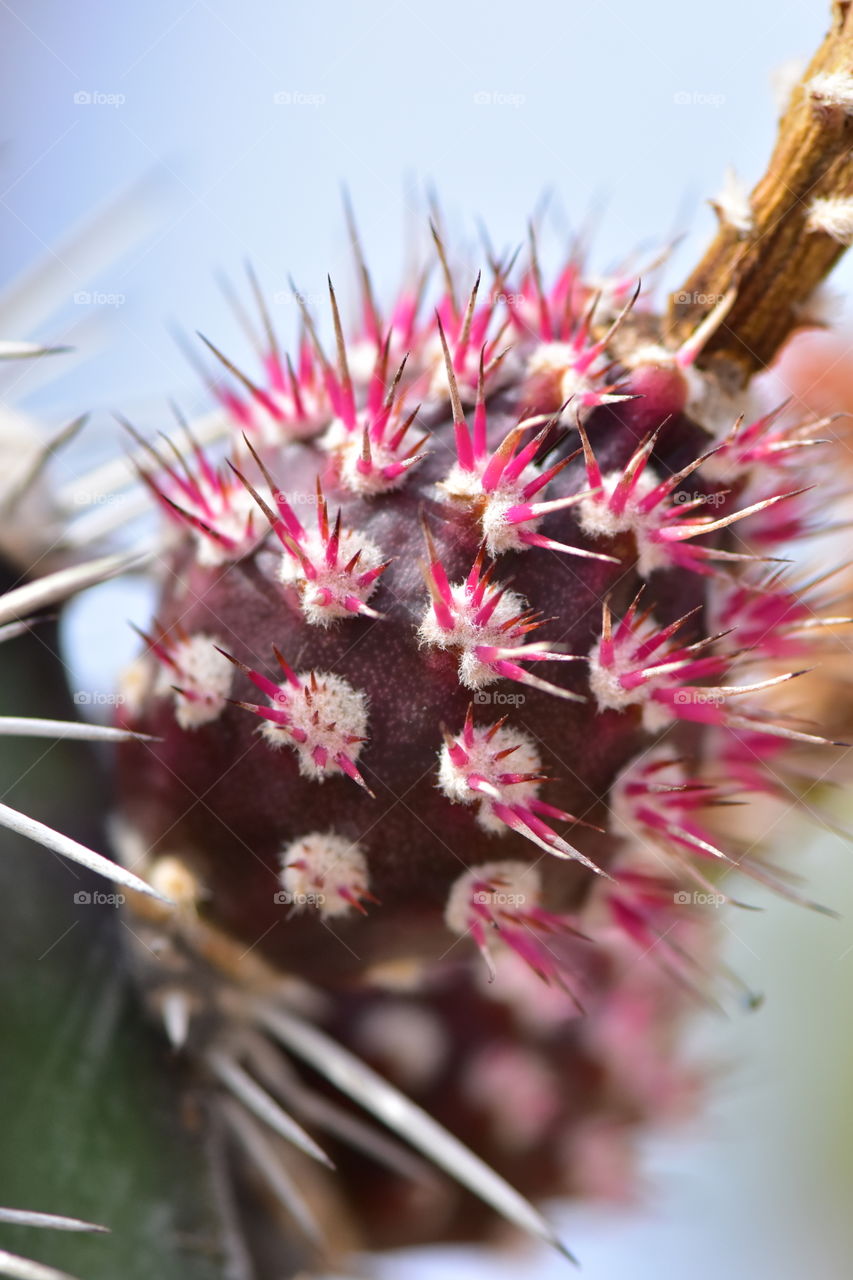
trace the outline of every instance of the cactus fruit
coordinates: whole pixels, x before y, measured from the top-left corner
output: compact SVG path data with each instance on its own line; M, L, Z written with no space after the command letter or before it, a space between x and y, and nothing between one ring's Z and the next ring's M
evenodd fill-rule
M716 1001L721 978L749 1003L753 995L716 960L715 907L730 902L736 872L814 908L768 860L759 829L768 804L788 808L833 767L835 744L812 722L809 668L851 620L838 613L826 564L812 572L803 549L838 496L834 420L767 403L749 379L776 354L818 282L853 237L850 202L853 80L834 64L853 44L853 16L846 5L788 108L768 178L748 198L731 179L718 203L718 239L665 316L631 271L595 280L576 250L549 279L532 233L524 265L486 253L485 274L455 264L442 229L432 226L438 287L423 272L381 310L353 227L361 309L346 327L330 280L330 344L300 297L302 328L295 359L282 354L255 278L258 371L244 372L207 340L206 369L228 431L216 449L187 427L163 446L134 434L138 476L162 514L158 604L118 700L118 725L81 734L118 743L113 845L119 866L3 806L0 821L119 882L128 890L127 930L142 996L176 1051L191 1123L204 1127L231 1183L226 1220L241 1227L234 1274L314 1273L356 1249L493 1237L501 1219L568 1252L536 1205L553 1195L622 1194L638 1129L689 1109L702 1076L680 1053L679 1027L698 1000ZM115 556L18 589L0 624L125 566ZM68 726L37 720L28 731L54 735Z
M334 1190L367 1246L480 1237L494 1222L470 1191L521 1225L548 1232L518 1201L589 1189L593 1168L619 1167L637 1124L685 1106L696 1080L672 1049L679 1013L710 988L714 929L703 903L726 898L732 868L792 892L751 848L725 848L714 828L721 804L783 789L786 754L830 745L797 713L796 678L830 624L817 584L800 586L778 564L827 500L827 423L799 422L790 409L730 416L714 375L696 366L730 299L676 348L630 275L591 285L575 256L546 285L535 248L516 279L502 262L464 287L435 231L444 284L431 312L420 286L404 288L388 315L380 314L361 258L362 318L347 337L330 283L332 357L307 311L295 363L281 355L262 306L259 380L220 356L229 376L216 386L233 430L224 458L143 443L141 472L170 529L157 615L128 679L121 726L140 735L119 748L118 854L180 906L169 922L154 903L141 903L141 981L171 1035L227 1096L238 1142L261 1142L256 1120L270 1117L296 1144L285 1165L320 1156L313 1135L325 1129L324 1155L338 1166ZM402 1150L314 1088L319 1073L441 1164L460 1139L482 1163L455 1165L467 1195L404 1162ZM420 1107L417 1120L390 1119L379 1073ZM310 1081L293 1064L307 1056Z

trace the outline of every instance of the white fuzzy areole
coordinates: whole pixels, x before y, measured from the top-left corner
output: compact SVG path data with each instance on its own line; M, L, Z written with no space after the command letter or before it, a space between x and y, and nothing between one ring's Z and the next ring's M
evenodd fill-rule
M517 479L510 484L500 486L487 495L482 486L482 472L486 464L484 460L477 469L466 470L458 462L454 464L447 476L438 486L454 500L467 503L477 508L487 551L493 557L510 550L528 550L528 545L522 538L523 529L534 530L539 527L540 520L526 520L520 526L507 521L506 514L512 507L525 502L523 491L527 484L540 474L536 467L528 465Z
M447 900L444 916L445 924L455 934L463 936L470 931L472 923L472 905L475 893L482 895L477 902L495 913L512 914L513 910L525 913L539 906L541 901L541 876L533 865L517 861L506 860L487 863L470 868L454 882ZM477 888L483 884L490 885L489 889Z
M396 490L404 484L408 475L408 468L389 479L382 474L384 468L400 461L402 454L408 447L404 444L396 452L387 443L370 440L370 470L365 474L359 467L363 451L363 428L349 431L340 419L335 419L320 442L322 447L336 458L340 482L349 491L364 497L368 497Z
M169 652L177 667L163 666L159 673L155 690L158 695L173 694L177 724L184 730L193 730L218 718L224 709L232 688L233 678L233 666L214 646L222 643L218 637L201 632L169 645ZM177 685L186 692L180 693L172 688Z
M560 383L561 401L575 400L590 391L593 387L593 378L588 371L583 373L569 366L564 372ZM576 410L582 410L586 406L576 405Z
M678 787L688 782L687 772L682 761L672 758L671 751L665 747L657 747L627 765L614 781L608 796L608 828L624 835L629 835L638 841L638 847L643 845L645 827L637 816L638 805L654 805L654 796L650 800L643 791L638 795L628 795L628 787L644 774L648 776L650 786ZM667 768L652 772L653 766L662 761L667 761ZM637 851L632 849L632 856L636 856Z
M573 363L576 357L576 353L573 347L568 343L556 341L539 343L531 352L528 358L526 371L528 376L553 376L561 379L566 371Z
M494 556L510 550L526 550L528 545L521 538L522 527L507 520L506 515L511 508L524 500L518 488L503 488L490 495L484 507L481 517L481 525L488 553ZM523 527L534 531L538 526L539 520L525 521ZM522 483L526 483L531 477L526 475L522 477Z
M777 112L781 116L788 108L794 91L798 89L806 67L805 59L799 57L792 57L784 60L771 69L770 84L773 103Z
M755 391L751 385L745 389L730 393L716 373L699 370L694 364L682 370L688 389L688 398L685 410L688 416L698 422L719 442L727 437L734 423L742 413L748 422L762 411ZM704 463L702 475L709 475L708 463Z
M646 366L658 366L668 369L677 369L677 364L674 352L657 343L651 342L646 342L624 353L620 353L620 361L628 369L637 369Z
M806 221L806 231L810 233L825 233L844 246L853 245L853 198L832 197L814 199L811 203Z
M286 712L290 717L290 727L305 734L305 742L293 738L285 727L268 720L263 720L262 733L269 744L276 749L288 745L297 752L300 774L322 782L329 774L343 772L335 757L341 753L354 762L358 759L363 743L348 739L365 737L368 723L367 697L344 679L332 673L309 672L299 674L300 690L288 683L280 685L280 695L270 704ZM318 747L324 748L328 756L324 764L318 763L313 754ZM317 686L315 690L311 688L312 674Z
M366 388L369 384L376 368L377 357L381 351L374 340L367 338L362 338L352 341L348 341L346 354L348 370L353 383ZM399 349L399 345L392 334L392 354Z
M591 690L596 699L599 711L608 710L621 711L632 705L642 707L642 722L644 729L651 733L659 732L672 723L673 715L666 705L654 699L652 695L659 682L653 678L642 684L631 689L625 689L619 682L620 676L631 670L631 664L619 662L618 655L613 666L607 668L600 666L598 647L596 643L589 656L589 680Z
M623 274L601 275L591 273L584 278L591 295L596 296L595 319L598 324L611 324L620 314L631 297L635 280L641 274L638 269L632 277L630 285L626 285L626 278Z
M303 550L318 572L313 580L306 578L301 563L287 552L282 555L279 566L279 579L283 585L296 588L299 593L302 613L311 625L327 626L337 619L356 617L356 613L346 608L342 602L343 596L352 596L365 604L377 586L377 579L365 586L360 586L356 580L360 575L377 567L386 559L378 546L364 534L342 528L339 544L337 569L325 566L325 545L319 533L309 534L301 544ZM355 573L347 573L344 568L359 550L361 554ZM325 602L323 592L327 590L332 593L332 600Z
M525 376L532 381L543 381L554 386L554 407L571 400L565 412L567 418L574 422L578 414L584 419L590 408L580 403L580 397L593 390L596 378L602 366L602 358L597 358L583 374L574 368L579 353L571 344L556 341L539 343L528 356Z
M426 403L432 404L450 399L450 390L443 347L438 335L429 337L423 346L421 360L423 369L429 373L429 385L424 399ZM480 350L471 344L468 349L462 369L455 369L457 389L461 403L468 408L476 402L479 372ZM492 392L518 378L520 374L520 365L514 350L510 350L496 367L492 368L487 377L488 390Z
M463 468L457 461L451 468L447 475L440 483L440 487L451 497L457 500L471 502L482 500L483 496L481 468L467 469Z
M476 691L486 687L498 680L499 676L490 666L480 660L472 650L465 650L460 654L458 668L458 676L461 684L465 687Z
M725 172L721 190L712 202L722 221L742 235L746 235L754 231L754 218L748 189L733 167L729 166Z
M820 108L839 107L847 114L853 114L853 75L841 69L831 72L819 72L808 81L804 87L814 106Z
M650 733L660 733L671 724L674 718L672 713L666 705L649 697L644 704L642 712L642 723L645 730Z
M277 412L271 410L253 398L249 404L252 422L252 437L256 446L275 447L294 441L313 439L321 434L331 421L333 416L325 387L321 379L311 385L301 382L299 386L299 405L290 391L268 388L267 393ZM250 456L240 441L236 446L238 455L242 453L245 461Z
M649 681L632 689L625 689L620 683L620 677L631 670L631 665L627 663L620 663L618 651L612 666L604 667L600 664L599 645L596 641L588 656L590 688L596 699L599 711L608 710L622 711L629 706L646 703L650 693L653 682Z
M150 846L137 827L129 822L121 813L116 812L109 815L107 825L110 847L118 863L129 870L144 868L148 865L151 857Z
M282 867L279 879L284 892L291 900L290 905L297 910L313 908L325 919L345 915L356 909L352 899L357 900L369 890L369 876L366 858L360 846L333 832L315 832L302 837L286 847L281 856Z
M152 687L159 678L160 672L149 655L147 654L135 659L120 671L118 688L124 710L132 716L138 716L143 709Z
M356 1033L359 1049L368 1057L378 1056L389 1066L397 1081L410 1090L422 1089L430 1085L446 1061L450 1048L450 1043L440 1021L433 1013L410 1002L399 1000L377 1005L368 1010L358 1025Z
M486 625L476 625L473 618L481 606L473 606L465 583L457 583L450 586L454 607L453 611L454 625L452 630L446 632L439 624L432 605L428 607L419 627L419 638L422 642L444 650L460 649L458 673L460 681L467 689L479 690L501 678L491 668L477 657L474 650L477 646L484 645L512 648L514 644L511 633L501 631L502 625L525 610L527 606L526 600L512 591L506 590ZM484 600L490 598L487 590Z
M637 547L637 570L641 576L647 577L655 570L669 563L665 545L652 540L649 533L657 527L659 518L653 511L647 515L638 510L638 502L661 482L654 469L647 465L636 480L632 494L621 513L613 513L609 500L622 476L622 471L613 471L603 476L601 490L598 494L586 497L578 504L578 519L582 530L590 536L612 538L623 532L630 532L634 535Z
M488 1046L475 1055L467 1066L463 1081L463 1088L472 1105L479 1110L486 1111L497 1141L508 1151L520 1153L545 1140L562 1109L563 1090L557 1075L543 1056L531 1048L505 1043Z
M477 821L482 828L494 834L505 834L509 828L493 812L491 799L468 786L468 777L477 773L499 792L500 802L507 804L526 804L538 795L539 783L525 781L512 784L501 784L498 777L504 773L537 773L541 771L541 758L533 740L520 730L504 725L486 742L486 731L478 727L471 747L463 747L468 757L467 762L461 766L454 763L447 744L443 744L439 756L438 787L452 803L478 804ZM495 756L510 748L515 748L511 755L496 761Z
M199 530L193 531L197 549L198 563L208 566L218 566L241 558L255 547L263 535L260 525L260 512L256 502L244 486L228 486L227 497L224 501L220 492L205 486L207 496L214 513L208 517L197 511L217 532L233 539L236 545L229 548ZM248 535L246 531L251 516L251 529Z
M175 903L178 908L187 911L195 911L206 894L201 882L198 877L183 860L175 855L164 854L153 859L146 872L146 878L152 886Z

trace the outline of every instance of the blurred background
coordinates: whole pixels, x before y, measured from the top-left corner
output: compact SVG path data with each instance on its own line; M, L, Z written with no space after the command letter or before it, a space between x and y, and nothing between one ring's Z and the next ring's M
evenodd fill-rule
M709 10L664 0L481 2L291 4L277 0L157 0L129 7L98 0L0 0L0 338L39 338L71 347L69 354L17 369L4 388L17 407L54 429L84 410L93 411L75 460L101 460L121 446L112 415L117 409L145 427L168 426L166 400L174 396L189 413L208 407L198 380L174 340L174 329L201 330L240 363L248 343L216 277L240 278L251 260L285 340L297 327L287 276L320 306L328 271L344 296L353 276L342 209L342 186L350 193L379 295L390 297L412 242L422 240L428 189L435 189L454 240L470 247L472 270L481 263L480 220L500 250L522 241L530 214L548 193L552 246L583 229L598 270L677 240L664 281L676 287L714 227L709 201L732 165L750 186L766 163L777 113L774 89L818 46L829 7L718 0ZM789 861L807 878L810 894L843 914L838 922L750 893L766 912L726 914L727 959L767 1000L757 1012L698 1018L692 1051L710 1070L709 1102L689 1131L649 1140L641 1200L621 1211L582 1207L563 1214L566 1237L583 1261L586 1280L799 1279L804 1273L844 1280L853 1272L853 1030L853 889L847 840L792 826ZM92 592L69 615L67 637L72 689L107 690L136 645L125 620L145 621L146 592L133 583ZM442 1251L377 1263L380 1280L513 1276L521 1262ZM522 1265L541 1280L566 1273L563 1262L537 1256ZM853 278L849 258L833 280L844 313ZM2 673L3 711L20 676L8 660ZM73 952L59 948L53 962L73 967ZM68 776L53 763L51 794ZM11 757L5 777L19 777L20 758Z

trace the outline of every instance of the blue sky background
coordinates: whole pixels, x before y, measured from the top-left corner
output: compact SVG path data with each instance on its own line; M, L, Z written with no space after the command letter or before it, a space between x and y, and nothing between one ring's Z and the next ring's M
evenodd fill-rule
M659 0L388 3L278 3L273 0L150 0L137 6L98 0L1 0L0 284L48 258L67 301L38 335L78 346L65 375L42 387L25 375L16 390L51 423L93 408L95 445L116 408L157 426L167 395L200 409L204 398L167 330L171 323L199 329L240 359L246 343L214 280L219 269L236 276L249 256L271 297L284 293L289 272L308 294L321 294L329 270L344 293L352 277L341 210L341 183L351 191L378 289L387 299L401 270L406 220L424 226L424 184L434 182L451 228L475 250L478 217L499 247L519 243L534 205L549 187L569 228L591 219L598 267L685 231L668 276L674 287L714 227L708 205L730 163L750 182L759 176L774 132L771 74L782 62L811 53L823 33L828 6L718 0L711 7ZM847 1211L853 1178L848 1144L852 1051L846 1027L853 948L851 929L777 902L762 916L730 919L730 961L772 998L762 1012L702 1027L701 1053L731 1064L689 1141L652 1143L645 1208L616 1218L573 1209L567 1236L583 1259L585 1280L799 1280L803 1274L846 1280L853 1237ZM140 180L148 189L151 231L90 280L68 266L61 245L69 229ZM383 1280L563 1275L565 1264L548 1260L487 1265L444 1257L386 1264ZM809 873L815 897L851 906L840 842L811 851ZM78 632L90 663L103 658L104 610ZM294 331L294 306L285 297L271 308L284 334ZM849 286L849 264L837 282Z
M111 335L81 371L41 395L38 404L60 415L68 409L129 407L197 386L166 328L171 322L202 329L229 352L242 353L244 339L213 278L219 270L238 276L249 256L270 295L285 295L273 308L283 332L293 331L294 309L286 294L289 272L308 294L321 294L329 270L342 289L352 277L339 195L344 182L352 194L377 285L388 296L401 268L406 219L424 228L424 184L434 182L452 230L476 247L476 219L483 219L498 247L518 244L537 200L550 188L569 227L591 219L596 262L603 267L641 245L655 245L686 231L669 276L675 284L714 225L705 200L717 191L728 163L749 179L757 178L775 128L769 80L774 67L815 47L823 31L823 7L718 0L701 26L696 5L622 0L435 3L279 3L274 0L149 0L145 5L117 5L107 0L1 0L0 14L4 67L0 200L2 280L52 250L62 275L61 237L71 226L146 174L160 193L155 233L91 281L65 271L69 298L84 289L122 303L70 304L59 320L63 330L102 319Z

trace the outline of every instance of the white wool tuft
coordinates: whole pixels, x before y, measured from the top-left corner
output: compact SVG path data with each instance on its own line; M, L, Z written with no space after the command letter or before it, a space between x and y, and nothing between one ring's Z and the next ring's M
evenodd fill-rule
M638 557L637 568L641 576L648 577L654 570L668 565L666 546L652 540L648 535L660 523L660 514L643 514L638 507L638 502L660 483L660 478L648 464L636 479L633 492L622 512L613 512L608 501L622 477L622 471L614 471L602 477L601 491L583 499L578 508L578 516L581 527L590 536L611 538L625 532L631 532L635 537Z
M315 908L324 919L345 915L355 909L360 898L368 892L369 880L366 858L359 845L332 832L322 833L315 832L305 836L287 846L282 853L282 869L279 877L283 892L279 897L297 910Z
M845 247L853 244L853 198L831 197L826 198L820 197L812 201L806 222L806 230L810 233L826 233Z
M499 778L502 773L539 773L542 767L540 755L533 741L522 731L503 725L488 741L485 730L476 729L473 744L464 746L468 761L461 765L454 763L447 744L443 744L439 758L439 788L453 803L478 804L477 822L486 830L495 833L505 833L508 829L503 821L493 814L490 798L468 786L468 778L475 774L485 779L499 795L499 803L526 805L538 795L539 784L531 781L510 784L500 783ZM502 760L495 759L498 754L511 749L513 753Z
M233 666L214 646L222 642L216 637L200 632L171 646L169 652L176 665L162 667L157 678L156 693L161 695L173 692L176 721L184 730L193 730L216 719L221 715L231 691L233 680ZM173 686L179 686L182 692L178 692Z
M734 168L730 166L725 171L722 188L712 202L722 221L742 235L746 235L754 230L754 218L748 190Z
M341 532L337 560L339 566L331 568L325 564L326 545L318 533L309 534L300 545L306 557L316 569L316 575L312 580L306 577L302 564L288 553L283 553L279 566L279 578L283 585L294 587L299 591L301 608L306 619L312 625L327 626L336 619L356 616L342 602L347 597L353 597L365 604L377 586L376 580L362 587L357 580L362 574L378 567L386 558L378 546L364 534L343 528ZM359 551L360 555L355 571L347 572L346 566Z
M847 114L853 114L853 75L843 70L837 70L832 72L821 72L812 77L805 85L805 89L812 101L813 105L819 108L839 107Z
M473 621L480 606L473 605L464 582L450 587L454 603L454 628L447 632L439 625L433 607L429 606L420 624L419 635L421 642L443 649L459 649L459 679L465 687L478 690L500 679L493 669L478 658L474 650L481 645L509 648L516 647L511 631L503 630L504 624L527 609L526 599L507 589L486 623L478 624Z
M335 758L341 753L354 763L360 754L362 742L351 740L365 738L368 720L366 696L342 678L332 673L313 672L299 674L300 690L289 684L280 685L280 695L273 704L285 711L289 717L289 726L283 726L269 720L263 722L262 733L270 745L277 748L288 744L297 751L301 775L321 781L330 774L343 772ZM317 759L318 751L326 754L325 762ZM290 729L296 729L299 738L291 736ZM312 677L317 686L312 688Z
M472 905L481 905L499 912L518 910L528 912L541 904L541 877L534 866L520 862L507 860L488 863L473 867L461 875L452 886L445 910L445 922L450 931L463 936L471 929Z

